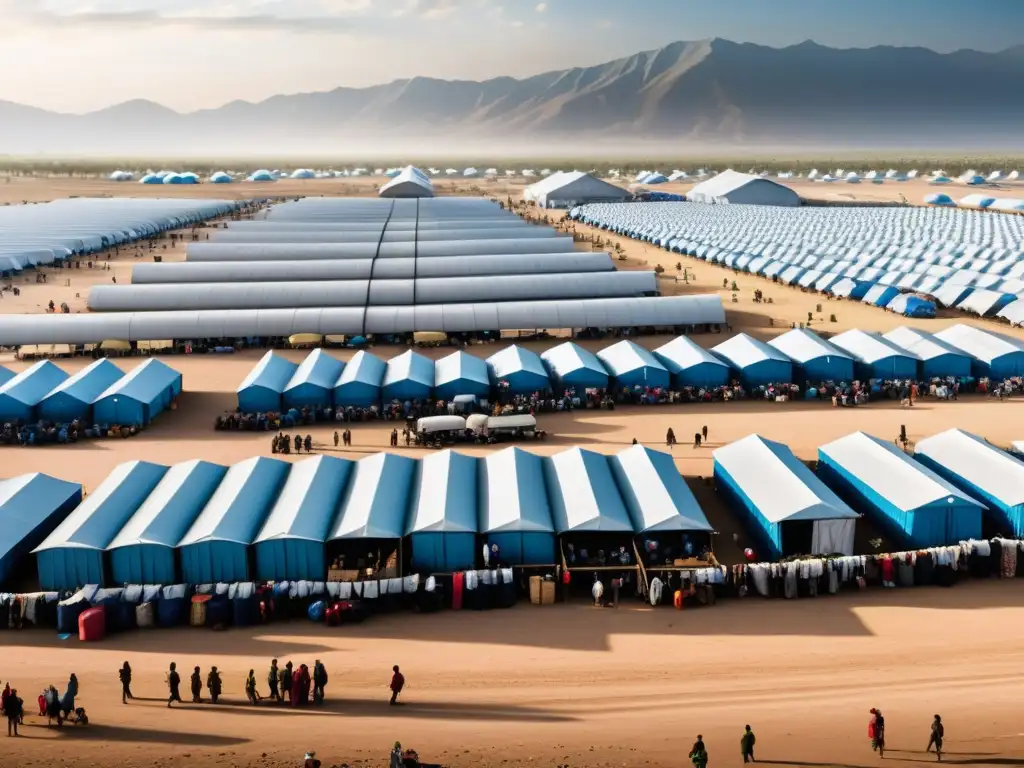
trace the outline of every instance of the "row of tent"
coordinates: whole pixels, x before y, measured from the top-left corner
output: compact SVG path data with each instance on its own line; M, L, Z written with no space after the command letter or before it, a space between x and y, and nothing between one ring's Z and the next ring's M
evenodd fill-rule
M758 205L706 205L690 203L592 204L574 208L569 215L586 223L735 270L774 278L791 285L827 293L841 281L848 293L858 292L858 298L877 285L950 306L941 293L950 286L977 293L975 301L962 308L984 316L996 316L1005 304L1018 301L1024 290L1024 217L992 216L982 211L943 207L919 208L778 207Z
M170 230L183 228L237 211L247 205L246 201L111 198L67 198L39 204L0 207L0 272L9 273L62 261L76 255L87 254L151 237Z
M556 562L556 535L578 533L638 534L712 530L671 456L637 445L610 457L576 448L546 458L512 447L479 459L450 451L437 452L419 460L385 452L354 461L321 455L292 464L272 458L256 457L228 467L197 460L168 467L139 460L122 464L36 547L40 584L46 590L72 589L84 584L175 583L179 575L188 584L258 580L324 580L331 545L352 544L364 555L369 541L395 542L409 536L412 569L430 573L473 568L480 534L501 548L503 562L545 565Z
M682 335L652 351L626 339L595 353L568 341L538 354L515 344L483 359L460 350L435 361L410 349L387 362L361 349L345 364L322 349L313 350L300 365L268 351L237 388L239 408L244 412L266 412L322 406L366 406L394 400L434 399L449 400L461 395L487 398L496 387L515 395L566 389L653 388L716 388L737 379L746 386L865 379L991 378L999 381L1024 374L1024 341L961 323L932 334L905 326L884 334L853 330L826 339L807 329L793 329L765 343L742 332L708 350Z
M150 358L127 373L104 357L71 375L49 360L40 361L18 374L0 366L0 421L30 423L41 420L63 423L79 420L87 424L118 425L144 427L169 406L182 391L182 375L157 359Z
M1024 463L976 435L955 428L917 442L912 457L890 442L857 431L819 448L815 471L799 460L786 446L755 434L713 451L715 483L720 494L745 519L764 556L774 559L795 554L853 554L856 521L863 514L902 547L919 548L953 544L970 539L980 539L992 530L1016 538L1024 533Z
M951 207L961 206L965 207L1007 212L1024 212L1024 199L997 197L980 193L976 193L965 196L958 203L950 195L943 193L932 193L925 196L924 202L929 205Z

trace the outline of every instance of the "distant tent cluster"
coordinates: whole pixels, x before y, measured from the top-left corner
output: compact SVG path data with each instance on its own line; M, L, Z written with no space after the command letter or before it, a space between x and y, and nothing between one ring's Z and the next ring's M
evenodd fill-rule
M146 174L140 179L140 183L145 184L189 185L194 184L199 184L200 180L198 175L192 172L158 171L160 172L150 172Z

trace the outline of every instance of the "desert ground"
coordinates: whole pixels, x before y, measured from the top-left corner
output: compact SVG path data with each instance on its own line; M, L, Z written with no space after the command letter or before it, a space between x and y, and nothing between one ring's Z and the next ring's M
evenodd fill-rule
M0 765L298 766L305 751L314 748L326 765L382 765L394 740L417 749L423 759L453 766L680 766L698 732L706 738L713 766L741 764L738 741L745 723L753 725L759 761L777 765L858 767L878 764L865 736L869 707L881 707L887 721L888 762L917 763L935 760L924 752L931 716L940 713L946 726L947 763L982 766L1024 765L1024 730L1021 726L1024 596L1015 582L973 583L945 589L849 592L815 601L730 601L684 613L625 604L617 610L597 610L580 603L544 608L522 605L508 612L381 615L356 628L332 629L303 622L222 633L188 629L119 635L89 648L44 632L0 632L0 680L14 682L32 712L38 692L51 682L62 690L70 671L77 673L91 724L55 730L29 715L21 739L2 740ZM545 454L575 445L610 454L637 440L657 448L669 426L683 439L707 424L709 447L676 446L676 461L721 535L715 547L724 563L736 560L738 523L700 479L711 474L711 450L755 431L811 460L819 445L858 429L892 440L903 423L912 442L950 427L966 427L1001 445L1024 436L1024 401L977 397L947 404L922 401L909 410L886 402L848 410L804 402L637 407L541 416L549 440L524 447ZM267 433L213 432L213 419L235 406L234 391L261 353L252 351L234 355L164 357L184 375L185 394L136 439L84 442L72 447L0 448L6 476L40 470L95 488L117 463L138 458L167 464L198 457L226 464L271 452ZM955 312L933 320L907 320L857 302L834 301L618 238L624 251L623 269L665 267L665 293L721 292L731 328L766 339L814 316L811 327L833 332L856 328L884 331L903 323L933 330L965 319ZM271 657L310 665L321 658L331 673L327 706L319 712L244 705L243 680L251 667L265 693L265 673ZM127 250L110 259L111 270L50 271L48 284L23 283L21 297L4 296L0 311L40 313L51 298L82 312L90 284L129 281L132 264L150 255ZM165 708L164 672L172 660L184 671L218 665L225 682L224 704ZM0 186L0 199L48 199L69 195L149 193L140 185L14 179ZM309 428L319 451L354 458L387 449L391 423L353 425L354 447L335 453L330 425ZM396 662L408 678L404 708L387 708L387 680ZM243 185L151 188L164 194L253 194ZM136 702L120 704L116 671L125 659L133 665ZM318 180L258 187L274 194L305 194ZM751 301L755 287L774 300L769 306ZM68 371L79 370L88 359L59 360ZM16 371L30 364L9 356L0 362ZM1024 334L992 321L973 321L1002 332ZM726 338L715 334L694 338L709 347ZM377 346L373 352L387 359L400 350ZM183 257L182 245L163 253L168 260ZM608 236L576 225L576 236ZM469 350L486 357L500 347L493 345ZM306 351L288 349L281 354L298 361ZM402 447L398 451L418 457L424 449ZM638 339L651 348L668 339ZM483 194L516 194L509 186ZM118 358L126 370L141 360ZM850 185L857 192L884 188ZM451 350L426 349L435 358Z

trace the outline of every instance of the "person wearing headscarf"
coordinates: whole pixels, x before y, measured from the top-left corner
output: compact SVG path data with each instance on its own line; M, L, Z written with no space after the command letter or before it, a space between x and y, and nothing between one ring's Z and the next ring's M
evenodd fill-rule
M8 723L8 737L12 736L19 737L18 726L23 714L23 704L22 699L18 697L16 689L12 689L7 699L5 707L5 712Z
M9 682L5 686L3 691L0 695L0 712L6 713L8 701L11 699L12 691Z
M201 703L202 680L200 667L196 665L190 679L190 684L193 703Z
M389 768L404 768L404 764L403 759L401 745L398 741L396 741L391 752L389 757L390 759Z
M222 681L216 666L212 666L207 678L206 684L209 691L212 703L216 704L221 693L222 689Z
M60 699L58 691L55 686L50 685L45 693L46 708L45 715L47 717L48 727L51 723L56 719L58 727L61 727L63 721L60 708Z
M325 687L328 681L328 674L326 668L320 659L316 659L313 671L313 698L314 704L322 704L325 697Z
M877 751L880 757L884 757L885 740L884 723L884 718L880 710L873 708L870 711L872 717L869 723L869 736L871 740L873 751Z
M136 698L132 694L130 687L132 678L132 671L128 661L125 661L122 667L119 671L119 676L122 688L122 703L126 704L127 700Z
M708 755L707 750L702 738L702 735L698 734L696 741L691 749L689 756L695 768L706 768L708 761Z
M302 706L302 664L297 668L293 670L290 691L290 706L295 707Z
M170 708L172 702L182 703L179 690L180 686L180 676L176 669L176 663L171 662L167 679L169 690L169 695L167 707Z
M61 700L61 708L65 718L71 713L75 712L75 702L79 689L78 681L76 676L73 672L70 676L67 688Z

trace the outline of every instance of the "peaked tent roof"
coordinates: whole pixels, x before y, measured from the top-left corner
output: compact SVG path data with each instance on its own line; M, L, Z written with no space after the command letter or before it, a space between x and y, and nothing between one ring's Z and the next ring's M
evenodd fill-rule
M900 347L876 333L853 329L837 335L830 340L834 345L845 351L858 360L870 364L877 362L886 358L896 356L906 357L916 360L921 359L914 353Z
M97 550L105 549L157 485L167 470L166 466L140 461L130 461L118 465L104 480L53 532L34 552L57 549L70 548Z
M1024 463L975 434L954 428L919 441L915 446L915 454L926 457L935 463L948 469L985 493L1009 506L1024 505Z
M39 404L45 408L48 401L64 397L72 399L86 406L91 405L101 394L118 381L125 375L123 371L107 358L102 358L95 361L85 368L66 379L47 394Z
M1024 343L1012 337L966 324L958 324L934 333L935 338L960 350L983 362L990 364L996 359L1004 355L1024 352Z
M215 491L227 471L225 466L204 461L192 460L171 466L106 549L111 550L128 546L146 544L175 548Z
M479 532L484 534L502 532L531 532L554 533L551 508L545 486L543 458L513 446L479 459Z
M281 487L284 482L290 466L287 462L264 457L255 457L235 464L230 467L217 489L189 530L178 544L178 548L205 542L219 541L245 545L252 544Z
M753 434L713 451L714 460L732 479L769 523L799 520L851 519L859 517L784 445Z
M636 444L610 457L609 461L627 508L632 517L635 531L639 533L651 531L682 531L686 530L711 531L711 526L686 482L677 470L673 456Z
M390 359L387 363L382 386L386 388L392 387L401 382L411 381L431 389L434 385L435 370L433 360L417 353L412 350L408 350L398 356Z
M544 204L548 199L577 201L580 200L609 200L613 199L624 200L631 196L628 191L597 178L588 173L577 171L571 172L557 172L525 188L523 194L524 199Z
M410 500L409 513L406 529L407 534L430 532L444 533L453 532L477 533L478 474L476 458L445 450L427 456L420 461Z
M561 379L569 376L579 371L587 371L598 379L602 378L607 381L608 371L597 355L573 342L565 342L542 352L541 357L549 369L553 378Z
M338 505L335 519L327 540L350 539L401 539L405 534L405 524L407 503L418 463L415 459L389 453L379 453L368 456L357 461L349 480L345 494Z
M961 350L924 331L914 328L903 326L882 335L884 339L914 354L921 359L927 361L946 355L955 355L960 357L969 358L967 354Z
M283 392L299 368L297 364L278 355L272 350L267 352L249 372L236 391L240 393L251 387L262 387L278 393Z
M779 350L745 333L741 333L713 347L712 351L740 370L752 365L770 360L781 362L791 365L790 359Z
M82 486L40 473L30 473L0 481L0 582L5 582L11 569L26 547L31 546L40 534L57 521L52 519L56 513L71 502L81 498Z
M486 361L460 350L435 361L433 368L434 376L433 385L436 390L460 381L468 381L484 392L488 391L490 387L490 379Z
M283 391L286 392L308 384L328 391L332 390L342 372L345 364L330 355L323 349L318 348L312 351L297 368L287 383Z
M769 346L773 347L798 364L803 364L809 361L823 357L833 356L848 360L852 360L850 355L810 330L799 328L795 328L769 341Z
M874 492L891 503L898 509L909 511L934 503L956 499L984 508L982 504L967 495L920 463L913 460L893 444L858 431L820 447L819 452L860 480Z
M619 493L606 456L579 448L573 448L544 459L545 475L556 533L560 534L573 531L633 532L633 523Z
M285 482L254 543L283 539L302 540L321 543L326 540L337 508L342 498L356 463L350 460L321 455L292 464Z
M156 358L151 358L136 367L101 394L96 400L116 395L133 399L145 403L151 402L161 394L176 381L181 381L182 375Z
M686 336L680 336L654 350L653 354L671 374L675 375L686 369L705 364L715 365L726 369L730 367L718 357L698 345Z
M15 401L29 407L35 406L51 392L68 378L68 374L49 360L42 360L10 379L0 387L0 398L10 398Z
M598 359L603 363L609 374L615 377L621 377L634 371L646 368L668 373L667 369L660 362L651 352L629 340L623 340L611 346L601 350L597 354Z
M548 374L541 358L535 353L517 345L513 345L503 349L489 357L486 361L494 381L499 381L513 375L521 373L531 374L548 380Z

